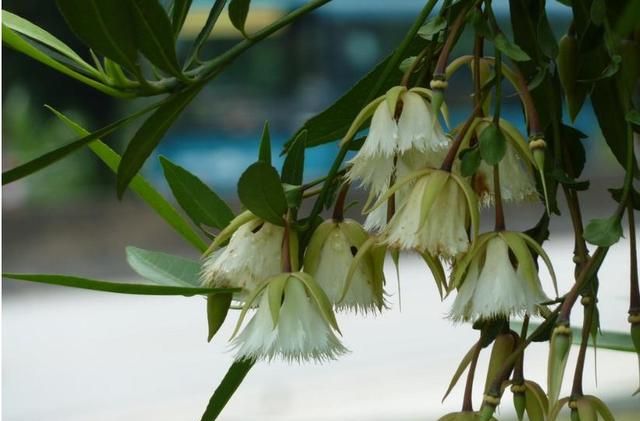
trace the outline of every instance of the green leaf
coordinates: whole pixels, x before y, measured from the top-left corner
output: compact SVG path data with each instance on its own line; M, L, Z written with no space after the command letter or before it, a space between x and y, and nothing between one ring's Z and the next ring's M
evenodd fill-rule
M123 126L142 115L160 106L164 102L161 101L143 109L129 116L108 125L94 132L54 150L44 154L24 164L2 173L2 184L4 185L15 181L25 177L54 163L84 146L90 142L104 136L108 135Z
M172 23L174 35L177 37L181 30L185 21L189 11L192 4L192 0L174 0L171 11L172 13Z
M459 379L466 369L470 364L477 347L480 345L475 344L466 354L461 361L455 372L445 393L442 399L443 402L453 389L457 383Z
M460 158L461 162L460 169L461 174L465 177L470 177L476 172L480 165L482 160L480 152L478 148L471 149L466 149L460 153Z
M378 83L380 78L385 75L386 68L394 55L390 55L377 65L338 100L326 109L308 120L285 145L286 150L290 147L293 141L302 130L308 130L307 147L312 147L327 143L341 138L346 134L355 118L362 109L373 100L383 94L390 88L400 82L402 74L397 71L390 73L381 84ZM403 58L416 55L425 45L425 41L419 38L412 43L403 54ZM364 124L360 129L364 129L368 126Z
M271 141L268 121L265 121L262 134L261 139L259 146L259 153L258 160L263 162L269 165L272 165L272 160Z
M134 271L144 278L161 285L165 285L197 287L201 286L200 279L201 266L199 262L160 252L151 251L131 246L126 247L127 262Z
M30 22L12 13L2 10L2 24L6 26L19 34L36 41L49 48L59 53L72 61L88 73L96 77L100 77L100 72L84 60L74 51L68 46L50 33Z
M284 223L283 216L287 209L287 204L284 192L277 172L272 166L259 161L246 168L248 169L241 176L238 183L238 192L239 198L243 205L250 211L257 216L265 220L274 224L281 225Z
M54 59L31 43L27 41L16 32L12 30L2 22L2 42L15 50L44 64L59 72L75 79L103 93L117 97L131 97L131 94L120 91L95 80L78 72L64 64Z
M585 148L582 141L588 136L573 127L564 124L560 126L561 137L560 141L565 144L569 152L567 157L571 162L573 172L579 177L583 170L586 162L586 155Z
M479 139L479 151L480 155L485 162L490 165L497 165L502 159L506 151L506 140L502 131L497 125L491 124L484 129L480 134Z
M119 197L121 197L132 179L140 169L148 157L153 151L169 128L174 122L199 91L203 85L199 84L173 95L165 102L143 123L127 146L118 169L117 180L117 192Z
M141 284L96 280L66 275L42 274L23 274L3 273L3 277L18 280L61 286L107 292L140 295L176 295L191 296L201 294L212 294L222 292L232 292L235 290L187 286L173 286L163 285Z
M632 205L636 210L640 210L640 193L632 185L629 195ZM616 202L620 203L622 196L623 190L622 188L618 189L612 189L614 188L608 190L612 196L612 197Z
M286 157L283 164L281 178L282 182L292 185L301 185L303 181L303 177L307 131L303 129L294 140L290 148L288 149Z
M208 332L208 342L210 342L225 320L229 310L233 295L229 293L224 293L222 294L215 294L207 296L207 310Z
M57 0L58 7L70 28L76 35L80 39L91 48L134 72L137 67L137 52L133 19L130 0Z
M150 62L160 69L179 78L183 77L182 72L180 70L175 51L175 40L171 23L164 9L157 0L134 0L130 2L133 13L133 20L136 36L136 43L137 47L145 56Z
M531 60L528 54L524 51L516 44L510 41L504 34L500 33L501 34L496 35L493 41L497 49L515 61L527 61Z
M160 159L164 172L165 177L172 191L174 196L182 208L198 227L202 224L220 229L226 227L233 218L233 213L226 203L213 191L197 177L182 167L173 163L166 158L161 156Z
M542 7L537 26L537 39L539 43L540 49L544 55L551 59L555 59L559 52L559 46L552 29L545 10Z
M439 33L446 27L447 23L446 19L442 16L438 15L428 20L420 29L419 28L417 35L427 40L432 40L433 36Z
M211 8L204 26L198 34L192 45L184 65L185 69L190 67L194 62L198 61L201 47L209 38L210 34L226 4L227 0L215 0L215 2Z
M212 396L200 421L211 421L216 420L236 390L240 385L249 371L256 362L253 360L246 359L239 361L235 361L227 372L222 381Z
M130 188L152 208L162 218L184 238L197 249L202 252L207 249L207 246L201 238L165 198L161 195L140 175L136 175L130 183ZM95 154L116 174L121 157L114 150L100 140L97 139L87 144L91 151ZM74 130L80 135L86 135L90 133L73 121L61 113L51 107L45 106L49 109L66 124Z
M620 219L615 215L611 217L600 219L594 219L589 222L584 231L584 239L590 243L598 246L607 247L616 243L622 236L623 232Z
M252 0L231 0L229 4L228 9L229 17L233 26L241 32L246 37L245 29L245 25L251 1Z

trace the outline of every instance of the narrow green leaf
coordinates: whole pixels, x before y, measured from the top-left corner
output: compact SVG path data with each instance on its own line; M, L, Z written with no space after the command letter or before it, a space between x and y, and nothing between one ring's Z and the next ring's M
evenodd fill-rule
M12 279L53 285L108 292L139 295L176 295L191 296L201 294L212 294L222 292L232 292L235 290L185 286L173 286L129 283L97 280L65 275L43 274L23 274L3 273L3 277Z
M174 0L171 11L172 17L172 24L174 35L177 37L181 30L183 26L189 11L192 4L192 0Z
M127 117L123 118L79 139L47 153L24 164L2 173L2 184L4 185L15 181L25 177L54 163L87 144L92 141L110 134L116 130L142 115L160 106L165 101L161 101L143 109Z
M185 69L189 68L194 62L198 62L201 47L207 40L227 2L227 0L215 0L215 2L211 8L205 24L195 39L187 56L184 66Z
M493 41L496 48L509 57L515 61L529 61L530 59L529 55L524 51L516 44L509 40L504 34L501 33L496 35Z
M263 162L269 165L272 165L272 161L271 140L269 129L269 125L268 121L265 121L259 147L259 153L258 160Z
M216 420L218 416L222 411L236 390L240 385L249 371L255 363L255 360L241 360L233 363L220 384L213 394L200 421L211 421Z
M36 25L16 15L2 9L2 24L22 35L36 41L61 54L72 61L88 73L99 78L100 72L84 60L74 51L70 47L48 32Z
M616 243L622 236L623 232L620 219L615 215L610 218L594 219L589 222L584 231L584 239L590 243L598 246L607 247Z
M632 185L629 193L629 197L631 201L632 205L636 210L640 210L640 193ZM616 202L620 203L622 196L623 190L622 188L618 189L612 189L614 188L608 190L612 197Z
M471 362L474 353L478 344L472 346L463 358L460 363L455 372L445 393L442 399L443 403L447 397L453 389L457 383L459 379Z
M271 166L262 162L258 161L247 168L240 178L238 184L238 195L243 205L255 215L269 222L279 225L283 225L283 215L287 209L287 204L285 195L277 171Z
M175 49L175 40L171 23L164 9L157 0L134 0L130 2L133 13L133 22L135 26L136 40L137 47L145 56L149 61L160 69L179 78L183 77L180 67L177 60Z
M137 51L135 39L134 25L131 8L132 2L128 0L57 0L58 7L70 28L76 35L80 39L92 49L133 71L137 68Z
M173 163L166 158L161 156L160 159L164 172L165 177L172 191L174 196L182 208L198 227L202 224L221 229L227 226L234 216L232 211L224 201L202 181L197 177L182 167Z
M201 266L199 262L160 252L151 251L131 246L126 247L127 262L133 270L141 276L158 284L163 285L197 287L201 286L200 277Z
M162 218L177 232L186 240L201 252L207 249L207 245L202 239L164 197L154 189L148 181L138 174L133 179L130 184L130 188L152 208ZM95 154L116 174L121 159L119 155L101 140L97 139L87 144L91 151ZM80 135L86 136L89 132L73 121L61 113L51 107L47 106L56 116Z
M221 326L226 318L232 299L233 294L227 293L220 294L215 294L207 296L207 310L208 332L208 342L210 342Z
M191 87L183 91L173 95L164 103L143 123L127 146L118 169L117 180L117 192L119 197L121 197L132 179L138 172L148 157L153 151L169 128L175 121L181 113L201 89L202 85L198 84Z
M497 165L502 159L506 151L506 139L500 128L494 124L490 124L480 133L479 140L479 151L480 155L485 162L490 165Z
M245 29L245 25L251 1L252 0L231 0L229 4L228 11L230 20L234 27L240 31L246 37Z
M54 59L40 49L36 47L7 26L3 22L2 27L2 42L15 50L44 64L59 72L75 79L99 91L112 96L126 98L131 96L131 94L120 91L95 80L94 79L76 71L64 64Z
M304 130L298 134L290 148L288 149L286 157L283 164L281 178L282 182L292 185L301 185L303 181L303 177L307 131Z

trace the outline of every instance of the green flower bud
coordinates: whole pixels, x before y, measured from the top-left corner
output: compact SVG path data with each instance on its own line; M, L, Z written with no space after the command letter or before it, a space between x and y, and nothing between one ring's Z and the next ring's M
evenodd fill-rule
M548 359L548 369L547 378L548 386L547 388L550 408L554 406L558 399L571 344L572 343L571 330L568 325L560 324L555 327L553 332L550 344L550 351Z
M520 391L514 391L512 386L513 397L513 401L514 407L516 411L518 421L523 421L524 414L526 407L526 400L525 393Z
M497 336L494 342L491 353L489 365L486 378L484 390L487 394L497 375L499 374L504 362L514 350L516 343L515 337L510 333L502 333ZM500 384L503 379L500 379Z
M545 202L547 209L548 214L549 210L548 204L549 202L545 176L544 177L545 159L545 155L546 143L544 139L541 135L538 135L533 137L529 143L529 147L532 153L534 162L537 169L538 170L543 188L545 198Z
M575 87L577 75L577 64L578 44L576 38L572 35L565 34L559 41L559 53L557 58L557 62L559 78L568 100L572 101L568 98L575 93Z

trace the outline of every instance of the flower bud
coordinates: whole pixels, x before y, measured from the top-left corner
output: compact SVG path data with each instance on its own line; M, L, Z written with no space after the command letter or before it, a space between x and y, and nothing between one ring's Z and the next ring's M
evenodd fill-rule
M549 214L549 205L548 207L549 199L546 183L546 179L544 174L545 164L545 155L546 143L544 139L541 135L537 135L529 143L529 147L532 153L535 165L539 173L541 183L542 183L545 199L545 203L547 207L547 211Z
M559 51L557 59L558 72L560 81L565 93L571 119L574 120L581 106L583 99L577 96L576 83L577 83L578 49L578 44L576 38L572 35L566 34L558 41Z
M550 352L548 358L547 388L549 401L549 406L553 407L556 403L558 399L561 387L570 347L572 342L572 332L568 324L559 324L554 329L550 343Z
M516 339L510 331L506 333L502 333L497 336L493 344L484 388L485 393L488 393L497 376L500 372L505 361L513 351L516 345ZM501 384L504 379L499 379L499 384Z
M513 402L517 417L518 421L523 421L524 414L526 407L526 402L527 400L525 396L525 392L521 391L516 391L513 389L517 386L515 384L511 389L513 393Z

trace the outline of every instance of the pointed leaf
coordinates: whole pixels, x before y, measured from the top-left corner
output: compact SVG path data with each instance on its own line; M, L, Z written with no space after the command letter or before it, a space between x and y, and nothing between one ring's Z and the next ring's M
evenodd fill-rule
M283 164L281 179L283 183L297 186L302 185L303 177L307 131L303 130L295 139L291 146L287 151L286 157Z
M271 140L269 129L269 125L268 121L265 121L259 147L259 153L258 160L263 162L269 165L272 165L272 161Z
M181 30L188 14L190 8L192 4L192 0L174 0L171 11L172 13L172 19L171 21L173 29L174 35L177 37Z
M234 217L233 213L226 203L213 191L197 177L178 165L161 156L160 159L164 172L165 177L176 199L182 208L198 227L202 224L220 229L226 227Z
M216 420L218 416L222 411L231 397L242 382L247 374L254 364L254 360L247 359L234 362L228 371L220 384L213 394L200 421L211 421Z
M480 345L476 344L471 347L461 361L455 372L445 393L442 399L442 403L445 400L457 383L459 379L471 362L477 346Z
M502 160L506 152L506 139L500 128L494 124L490 124L479 134L479 149L482 159L491 166L496 165Z
M126 248L127 261L133 270L141 276L158 284L165 285L200 286L200 277L201 265L199 262L160 252L151 251L131 246Z
M271 166L260 161L249 166L239 179L238 186L238 195L243 205L255 215L267 221L277 225L283 225L283 215L287 209L287 204L285 195L277 171Z
M215 1L208 14L206 22L198 34L191 47L184 65L185 70L195 63L199 61L200 50L206 41L208 40L212 30L215 25L227 2L227 0L215 0Z
M132 179L138 172L146 160L158 144L169 128L175 121L186 107L200 90L203 85L197 85L173 95L164 103L143 123L127 146L118 169L117 180L117 192L119 197L121 197Z
M177 232L192 245L201 252L206 250L207 246L199 235L194 231L190 225L163 196L154 189L149 182L140 175L136 175L133 179L130 185L131 189ZM89 149L95 154L116 174L121 157L116 152L100 140L96 139L88 144ZM61 113L51 107L45 106L66 124L82 136L87 136L89 132L73 121Z
M249 10L251 0L231 0L229 4L228 11L231 22L235 28L242 32L245 37L247 37L245 30L245 25Z
M18 280L62 286L99 291L118 293L140 295L176 295L191 296L201 294L210 294L220 292L233 292L233 289L226 289L186 286L164 285L142 284L119 282L96 280L66 275L44 274L22 274L4 273L2 277Z
M208 332L207 340L210 342L221 326L226 318L232 299L233 294L229 293L222 293L218 294L212 294L207 297L207 310Z
M92 49L98 52L129 69L134 70L137 66L137 51L135 38L133 15L131 8L133 3L129 0L57 0L57 4L68 25L75 34L79 38Z
M104 127L63 146L44 154L39 157L19 166L2 173L2 184L4 185L15 181L25 177L54 163L71 153L79 149L92 141L110 134L119 128L124 126L140 116L161 105L164 101L161 101Z
M497 49L515 61L527 61L531 60L528 54L524 51L516 44L509 40L504 34L500 33L501 34L496 35L493 41Z
M72 61L84 70L95 76L101 75L95 68L85 61L72 49L53 35L43 29L21 17L2 9L2 24L22 35L36 41L61 54Z
M182 72L180 70L175 51L175 39L173 35L173 29L170 20L161 4L156 0L134 0L130 2L133 13L132 19L135 26L137 48L154 65L165 72L179 78L183 77Z

